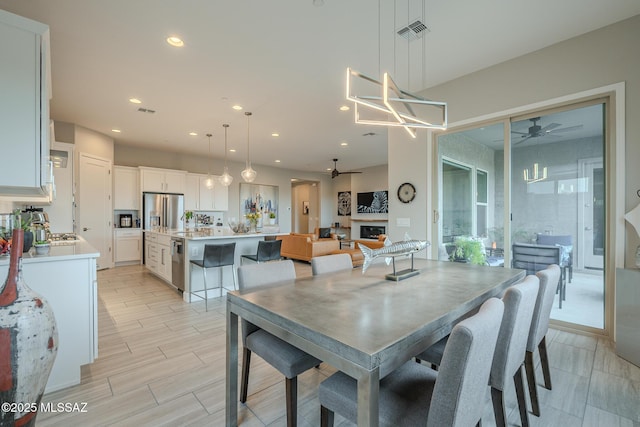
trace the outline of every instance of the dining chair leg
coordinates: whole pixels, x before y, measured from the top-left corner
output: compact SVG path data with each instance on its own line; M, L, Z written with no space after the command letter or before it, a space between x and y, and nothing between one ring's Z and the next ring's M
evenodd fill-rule
M323 406L321 406L321 412L320 423L321 427L333 427L334 421L334 413Z
M203 274L203 282L205 297L205 311L209 312L208 311L208 302L207 285L206 272L206 268L202 268Z
M536 381L535 376L535 370L532 352L527 351L525 354L525 367L530 397L532 412L535 416L540 416L540 410L539 406Z
M546 389L551 390L552 388L550 373L549 359L548 358L546 343L546 336L544 336L538 346L543 374L544 380L544 385Z
M506 409L504 402L504 396L503 391L497 389L491 386L491 395L496 423L496 427L505 427L507 418Z
M514 381L518 405L522 426L523 427L529 427L529 422L524 387L523 373L523 369L524 365L521 365L518 369L514 375Z
M297 377L292 378L285 378L286 392L286 409L287 427L296 427L297 423Z
M240 402L245 403L247 399L247 395L249 376L249 371L251 355L251 351L245 347L243 350L242 372L241 381L241 385Z

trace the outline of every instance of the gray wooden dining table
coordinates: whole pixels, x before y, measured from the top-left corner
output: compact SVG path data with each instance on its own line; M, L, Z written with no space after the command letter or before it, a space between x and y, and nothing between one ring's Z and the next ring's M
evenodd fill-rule
M457 322L473 313L488 298L501 295L506 288L522 280L525 275L525 270L416 259L413 264L420 274L399 282L385 280L384 275L390 272L390 267L383 263L376 263L363 274L359 268L342 272L303 278L245 292L235 291L227 293L226 406L226 426L236 426L238 409L238 315L356 379L358 394L358 426L378 426L378 404L379 380L411 358L448 334ZM408 259L397 263L400 269L407 265Z

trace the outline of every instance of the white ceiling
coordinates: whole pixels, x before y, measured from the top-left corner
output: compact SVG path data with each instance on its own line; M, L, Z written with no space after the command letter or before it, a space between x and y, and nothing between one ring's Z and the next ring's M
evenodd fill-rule
M422 0L382 0L380 19L377 2L369 0L325 0L323 7L314 7L311 0L0 0L0 8L50 25L53 85L52 118L77 124L114 137L116 143L207 155L208 145L205 133L212 132L215 157L224 156L222 123L229 123L229 148L237 148L229 160L244 161L246 150L246 120L244 114L230 109L235 103L254 113L250 122L252 163L319 172L332 167L332 157L339 157L338 169L348 170L387 163L386 128L353 124L353 111L342 112L337 109L344 104L344 80L347 66L376 78L381 68L388 68L400 86L415 92L624 19L640 13L640 0L482 0L426 0L424 21L430 29L424 40L410 45L410 60L405 40L393 41L393 30L422 15ZM164 43L169 35L180 35L186 46L179 50ZM128 102L129 97L141 98L144 108L156 110L156 114L140 113L137 106ZM111 132L114 127L123 130L119 135ZM189 131L199 132L197 137L188 136ZM276 131L281 137L270 137Z

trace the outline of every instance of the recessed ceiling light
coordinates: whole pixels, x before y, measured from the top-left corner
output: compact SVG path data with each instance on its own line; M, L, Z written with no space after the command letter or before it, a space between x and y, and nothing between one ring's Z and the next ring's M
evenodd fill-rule
M195 132L189 132L189 135L192 136L196 136L199 135Z
M117 133L121 133L121 130L119 129L112 129L112 132Z
M350 110L350 107L346 105L344 105L339 108L341 112L342 111L346 111Z
M343 142L339 145L344 146L348 146L348 143L347 142Z
M166 39L166 40L169 45L176 47L182 47L185 45L184 44L183 40L176 36L171 36Z
M330 168L326 168L327 171L332 171L332 169Z
M239 105L235 105L231 107L234 108L232 109L239 111L243 109L243 107Z
M236 149L229 149L229 152L235 153L236 151Z
M272 133L271 136L274 137L278 137L280 136L279 133Z
M273 162L278 163L282 162L280 161L282 160L276 160Z
M140 99L136 98L131 98L128 100L132 103L136 104L140 104L143 102Z

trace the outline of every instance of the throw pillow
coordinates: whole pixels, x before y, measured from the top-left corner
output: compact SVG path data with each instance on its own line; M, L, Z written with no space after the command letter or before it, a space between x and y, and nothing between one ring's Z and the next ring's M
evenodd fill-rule
M331 238L331 229L329 228L319 228L319 238Z

